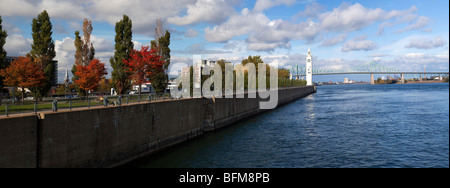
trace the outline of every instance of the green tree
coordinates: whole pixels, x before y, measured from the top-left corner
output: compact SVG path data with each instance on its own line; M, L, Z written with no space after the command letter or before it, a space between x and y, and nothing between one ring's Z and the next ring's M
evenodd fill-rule
M76 65L81 65L82 63L82 43L83 43L80 36L80 32L76 30L75 35L74 45L76 49L75 58L75 62L73 66L71 71L73 75L72 79L73 83L75 83L75 81L79 79L75 74L77 71L76 67L78 66ZM75 84L75 89L77 92L78 93L83 93L81 89Z
M45 9L44 11L37 16L37 18L34 18L32 24L32 30L33 44L31 45L32 49L30 54L39 65L44 72L46 79L45 84L39 87L32 89L33 96L37 99L42 99L42 97L46 96L57 78L55 77L56 73L56 64L52 61L56 55L54 42L52 38L52 26L49 15Z
M112 74L112 84L115 90L119 94L125 94L127 90L131 85L129 78L129 74L126 70L128 69L123 61L123 60L127 60L130 58L130 54L134 46L132 40L132 20L126 15L124 15L122 20L116 23L115 29L116 33L115 40L115 52L114 57L110 57L110 62L113 69Z
M243 60L242 63L243 67L244 66L249 63L253 63L255 66L257 79L256 80L256 88L260 87L258 85L259 80L258 77L259 75L258 64L263 63L264 63L260 56L249 56L248 58ZM266 64L266 87L269 88L270 88L270 66ZM244 76L244 86L246 90L248 87L248 73L249 72L245 71Z
M289 79L290 77L290 71L286 69L278 69L278 77L282 79Z
M226 65L228 64L232 64L232 63L227 61L223 59L216 61L216 63L221 67L222 73L222 91L225 91L225 82L226 78L225 77L227 76L225 70L226 72ZM235 75L233 70L233 73L231 73L233 77L233 86L235 86ZM229 74L228 76L230 76Z
M6 42L6 39L7 35L6 31L2 29L2 18L0 15L0 71L8 67L9 66L5 61L6 56L7 54L5 50L4 51L4 46ZM0 95L2 90L2 89L4 86L4 79L0 74ZM1 100L1 97L0 99ZM1 101L0 102L1 104Z
M76 65L83 64L82 58L83 60L82 53L83 41L81 40L80 33L81 32L77 31L76 30L75 35L74 45L76 49L75 58L75 62L74 64Z
M375 82L375 84L385 84L385 81L381 78L379 77Z
M163 65L164 70L169 70L168 69L170 65L171 51L169 45L170 47L170 39L171 35L169 31L165 30L164 34L163 23L161 19L157 19L156 24L155 32L154 34L155 40L151 40L151 49L155 50L157 54L157 55L161 57L161 61L164 61L164 67ZM162 92L167 86L168 81L168 77L165 71L162 72L154 75L153 81L152 84L156 91L157 92Z

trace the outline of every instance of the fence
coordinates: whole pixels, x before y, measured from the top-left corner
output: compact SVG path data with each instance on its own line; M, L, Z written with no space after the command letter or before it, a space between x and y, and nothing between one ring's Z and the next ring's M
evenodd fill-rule
M135 103L158 101L171 100L170 93L154 93L150 94L133 95L111 96L99 96L93 97L93 96L81 98L47 98L41 101L31 101L29 100L21 101L3 100L0 105L0 116L8 116L12 114L29 113L35 113L44 111L48 111L71 110L77 108L89 108L99 106L105 106L112 105L116 106L121 105L125 105Z
M30 100L20 101L5 100L1 101L0 106L0 116L8 116L12 114L31 113L36 113L44 111L48 111L71 110L77 108L89 108L99 106L105 106L112 105L117 106L130 104L135 103L159 101L169 100L173 99L169 92L164 93L156 93L136 95L108 96L92 96L81 98L47 98L41 101L34 101ZM279 79L279 88L292 88L301 87L306 85L305 81L299 80ZM225 95L225 91L223 91L223 95ZM235 89L233 92L236 93Z

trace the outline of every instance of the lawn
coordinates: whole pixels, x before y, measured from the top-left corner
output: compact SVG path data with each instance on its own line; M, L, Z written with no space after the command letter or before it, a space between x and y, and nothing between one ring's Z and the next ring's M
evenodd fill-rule
M91 99L89 104L87 100L81 100L77 99L72 101L64 100L58 101L58 110L64 109L84 107L88 107L90 105L91 107L95 106L99 106L103 105L103 101L96 99ZM8 104L8 114L16 114L21 113L34 112L35 108L35 102L31 101L26 101L24 105L21 104L21 102L17 102L16 105ZM149 95L141 95L140 97L137 95L132 95L127 97L122 97L122 104L132 103L145 102L149 101ZM43 111L52 110L52 102L48 101L38 102L37 107L37 111ZM0 115L6 115L6 104L2 104L0 107ZM118 97L109 97L108 99L110 106L114 102L118 102ZM163 95L156 96L152 96L152 101L159 100L163 100ZM170 98L170 94L166 94L166 99Z

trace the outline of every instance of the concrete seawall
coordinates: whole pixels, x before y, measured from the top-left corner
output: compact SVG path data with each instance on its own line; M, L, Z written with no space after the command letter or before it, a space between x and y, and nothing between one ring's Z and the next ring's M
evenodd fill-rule
M57 167L69 168L74 167L114 167L154 153L171 146L184 142L208 132L224 127L263 111L259 109L259 99L230 99L220 98L214 99L196 98L158 102L134 104L117 107L107 107L88 109L80 109L68 111L40 113L36 115L20 116L0 119L0 167L52 168ZM303 87L279 90L279 106L310 94L314 92L314 87Z

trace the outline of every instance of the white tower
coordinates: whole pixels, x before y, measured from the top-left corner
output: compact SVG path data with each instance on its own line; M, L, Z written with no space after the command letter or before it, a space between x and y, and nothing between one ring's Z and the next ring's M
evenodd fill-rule
M313 69L312 62L312 58L311 51L312 50L308 49L308 53L306 59L306 74L307 86L311 86L313 85L312 82L312 67Z

